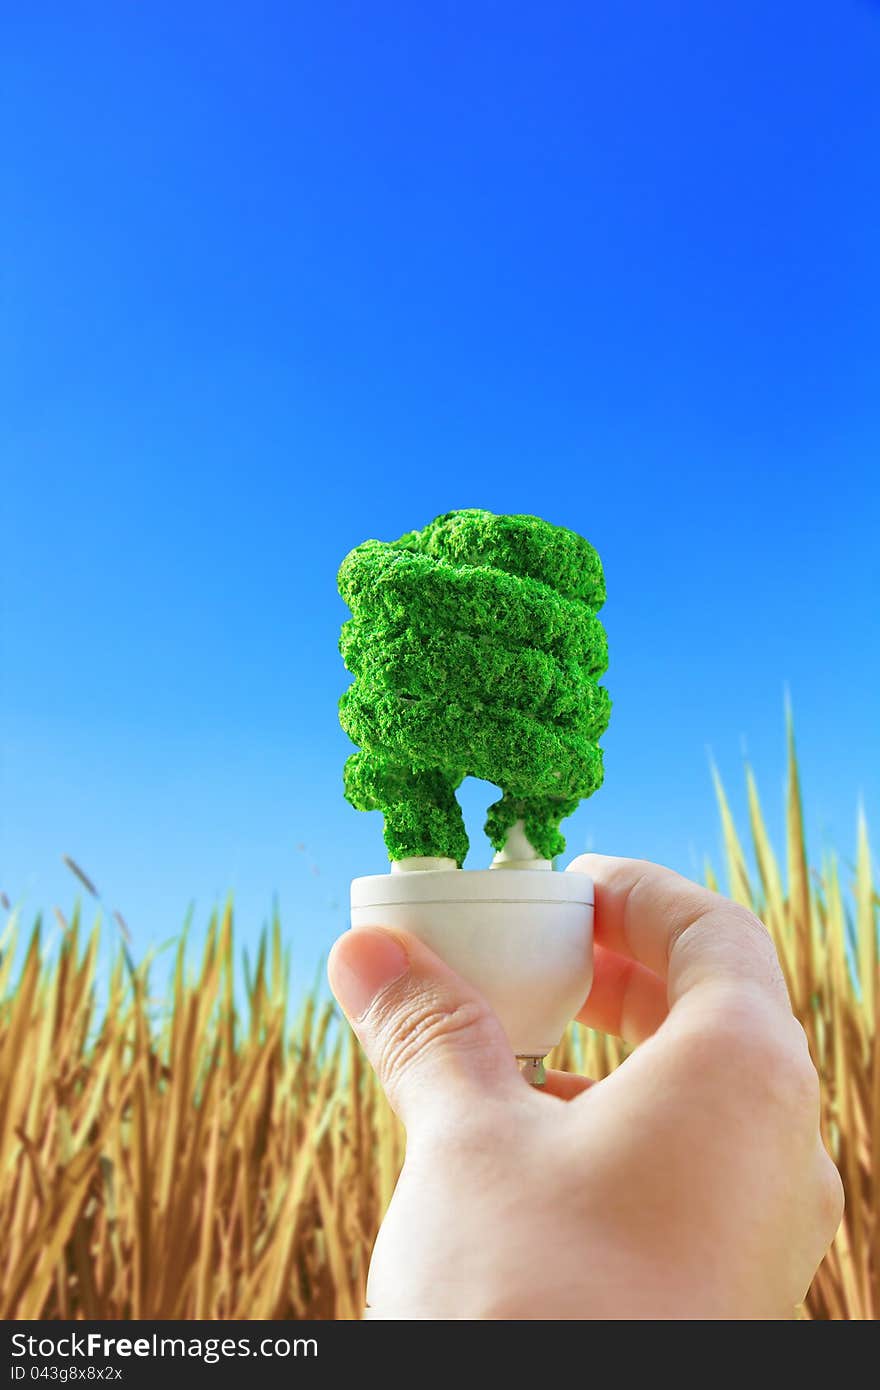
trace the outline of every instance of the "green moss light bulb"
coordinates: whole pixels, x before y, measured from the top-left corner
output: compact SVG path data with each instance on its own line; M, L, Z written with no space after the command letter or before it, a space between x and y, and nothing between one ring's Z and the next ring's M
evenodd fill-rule
M514 996L530 988L541 993L541 970L534 949L553 927L569 923L577 969L568 993L580 991L573 1012L584 1002L591 978L592 887L586 875L544 876L565 845L559 823L601 784L603 773L598 741L608 724L611 700L599 680L607 665L606 635L597 615L606 597L599 555L584 538L533 516L500 516L474 509L450 512L393 542L367 541L348 554L339 571L339 589L353 616L344 626L339 649L355 680L340 700L340 722L359 749L345 764L345 796L360 810L380 810L393 874L354 880L353 923L364 910L417 933L494 1002L518 1055L535 1059L554 1045L571 1012L557 1025L548 994L561 992L560 981L547 981L545 1022ZM485 831L497 854L490 870L462 871L469 844L455 790L468 775L499 785L503 796L489 808ZM515 942L531 923L532 937L520 963L530 976L504 997L503 976L512 981ZM584 983L583 924L588 915L589 979Z

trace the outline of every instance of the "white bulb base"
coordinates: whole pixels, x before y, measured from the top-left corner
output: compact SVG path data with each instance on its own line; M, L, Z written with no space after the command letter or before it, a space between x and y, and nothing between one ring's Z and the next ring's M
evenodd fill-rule
M558 1044L568 1023L576 1016L589 994L593 972L593 883L587 874L547 872L544 868L496 867L486 870L432 869L355 878L351 886L351 926L379 925L405 930L418 938L481 992L499 1017L513 1052L522 1059L541 1059Z
M517 820L508 830L504 846L495 854L491 868L498 868L537 871L552 871L552 861L539 857L526 835L523 820Z

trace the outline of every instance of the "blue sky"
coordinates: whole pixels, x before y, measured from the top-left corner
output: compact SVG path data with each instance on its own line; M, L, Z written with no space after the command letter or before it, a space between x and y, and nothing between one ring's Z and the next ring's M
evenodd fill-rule
M0 365L2 494L2 767L0 885L27 913L71 904L77 887L59 859L73 854L129 922L139 949L174 932L193 901L198 922L231 889L245 937L261 925L277 892L293 953L308 977L344 922L348 879L383 867L379 817L356 814L341 798L341 766L349 749L334 708L346 680L335 646L345 611L334 589L338 560L363 537L391 538L455 506L536 513L587 534L605 559L614 715L606 742L607 785L567 823L569 846L648 856L694 873L719 844L706 752L710 747L740 807L743 747L755 765L775 828L781 824L785 684L794 703L814 855L833 844L851 854L857 798L880 824L878 589L880 7L864 1L714 4L326 3L25 6L4 14ZM479 864L484 785L464 795Z

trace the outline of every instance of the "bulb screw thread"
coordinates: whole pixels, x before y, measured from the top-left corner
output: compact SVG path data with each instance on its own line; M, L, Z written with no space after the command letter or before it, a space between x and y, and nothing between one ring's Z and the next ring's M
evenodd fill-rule
M518 1055L517 1059L519 1063L521 1073L531 1085L539 1087L544 1085L546 1081L546 1074L544 1064L544 1058L539 1056L528 1056Z

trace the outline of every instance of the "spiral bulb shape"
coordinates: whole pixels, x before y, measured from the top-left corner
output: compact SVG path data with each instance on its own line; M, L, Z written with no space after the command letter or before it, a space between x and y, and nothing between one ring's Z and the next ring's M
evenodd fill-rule
M607 638L596 615L605 598L604 575L596 550L577 534L531 516L496 516L480 509L450 512L395 542L367 541L350 552L339 570L339 591L354 616L342 628L340 651L355 680L339 701L342 726L360 750L345 763L345 795L358 809L383 811L386 845L393 860L424 854L463 861L469 845L455 791L467 774L500 786L503 797L489 809L486 832L495 849L502 849L511 826L519 820L538 856L551 859L565 847L558 824L602 783L602 756L597 741L608 725L611 699L598 681L607 664Z

